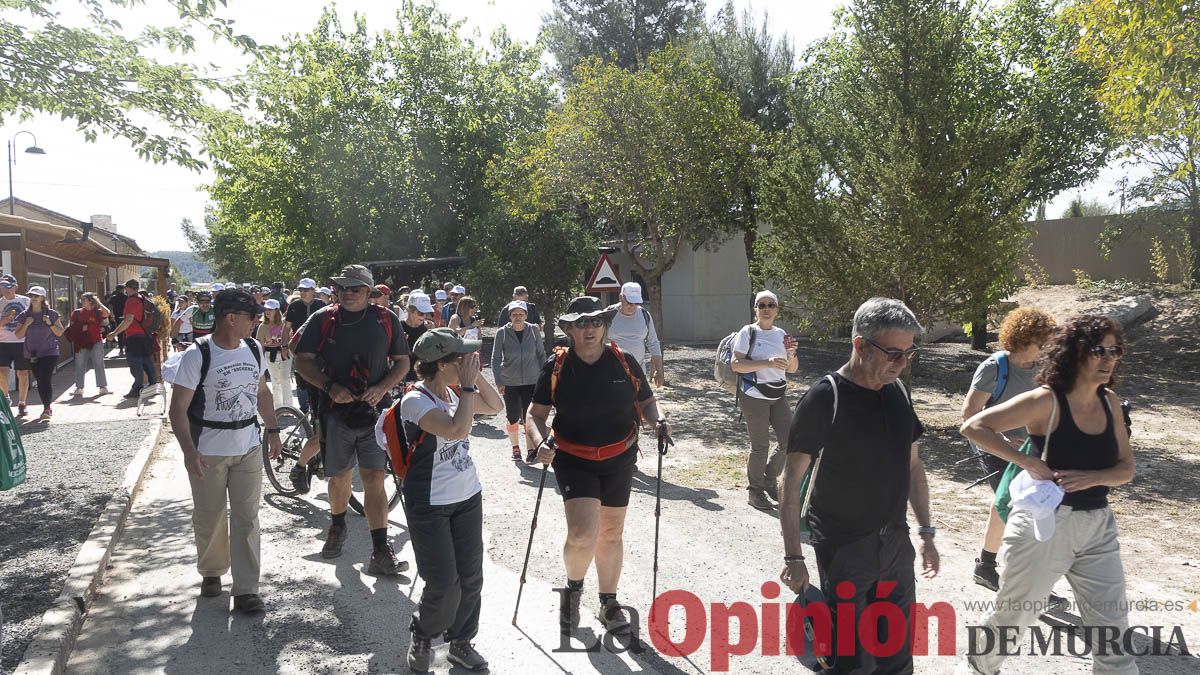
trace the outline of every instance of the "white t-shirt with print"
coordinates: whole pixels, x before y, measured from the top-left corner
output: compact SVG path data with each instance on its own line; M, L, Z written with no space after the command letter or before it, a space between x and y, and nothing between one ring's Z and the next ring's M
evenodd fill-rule
M177 320L181 321L179 331L182 334L192 333L191 316L196 310L198 305L190 305L172 314L172 320Z
M474 462L470 454L470 438L451 440L436 436L436 445L429 483L430 506L454 504L472 497L482 490ZM424 385L419 385L402 397L400 413L403 419L417 425L423 416L434 409L441 409L453 418L460 400L453 390L449 390L450 403L435 396L431 397L419 390ZM424 481L425 477L412 477Z
M788 357L784 342L786 331L774 326L769 330L764 330L752 323L743 327L736 336L732 346L733 352L747 354L749 360L759 361ZM785 381L786 371L776 368L766 368L749 375L755 375L759 383L781 383ZM766 398L753 387L743 393L749 396L762 399ZM754 345L750 347L750 333L753 328L756 334Z
M24 338L15 337L15 330L19 327L15 317L29 309L30 302L29 297L17 294L10 300L0 297L0 343L24 343Z
M235 350L225 350L209 339L211 351L210 366L203 386L204 404L202 418L213 421L232 422L255 417L258 409L258 387L266 368L266 358L256 363L253 353L243 340ZM220 429L202 427L196 449L202 454L213 456L241 456L260 443L258 426L252 424L241 429ZM199 386L202 357L198 345L193 344L182 354L173 384L194 390ZM261 356L263 347L257 345Z

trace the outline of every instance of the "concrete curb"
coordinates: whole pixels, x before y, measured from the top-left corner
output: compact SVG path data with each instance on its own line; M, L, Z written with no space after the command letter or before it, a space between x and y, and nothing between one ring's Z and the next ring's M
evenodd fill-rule
M127 468L122 482L114 491L111 498L84 542L69 572L62 591L51 607L44 613L40 627L13 675L58 675L64 672L71 652L95 593L101 584L112 550L122 531L136 494L143 482L151 459L164 431L164 419L154 419L147 435Z

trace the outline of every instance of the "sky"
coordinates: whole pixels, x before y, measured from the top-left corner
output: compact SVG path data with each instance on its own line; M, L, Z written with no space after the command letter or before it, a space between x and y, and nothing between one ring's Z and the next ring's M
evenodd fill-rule
M188 249L178 223L185 218L201 224L207 196L200 187L211 180L210 172L194 172L172 165L157 165L140 159L127 141L103 137L89 144L71 122L42 114L28 120L0 119L0 135L8 142L20 131L31 132L46 155L30 155L22 151L34 142L30 135L22 132L17 138L12 188L16 197L85 221L93 214L109 214L120 233L135 238L145 251ZM235 28L262 43L278 43L284 35L309 32L329 0L230 0L223 16L236 20ZM463 30L485 36L503 24L513 38L529 42L536 38L543 13L550 11L552 0L441 0L440 9L465 21ZM767 11L776 32L787 33L799 51L831 29L833 12L842 0L734 0L739 11L749 7L758 16ZM346 25L356 11L366 17L369 29L376 30L392 24L399 2L375 0L341 0L335 7ZM1125 171L1115 164L1103 171L1096 183L1056 198L1048 208L1049 217L1057 217L1076 194L1116 203L1109 194ZM230 48L215 47L198 38L198 58L214 63L224 73L241 72L246 60ZM152 0L124 25L143 23L168 23L170 16ZM723 6L722 0L709 0L710 14Z

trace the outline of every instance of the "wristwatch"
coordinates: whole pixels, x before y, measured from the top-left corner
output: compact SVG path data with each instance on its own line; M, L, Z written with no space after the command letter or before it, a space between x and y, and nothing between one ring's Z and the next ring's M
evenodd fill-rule
M918 529L918 535L928 535L932 537L936 535L936 528L932 526L919 526Z
M274 428L266 428L265 431L268 434L277 434L281 433L281 428L276 427Z
M478 393L479 389L475 386L464 386L459 389L463 393Z
M330 379L323 384L321 388L324 393L328 394L331 388L334 384L334 380Z

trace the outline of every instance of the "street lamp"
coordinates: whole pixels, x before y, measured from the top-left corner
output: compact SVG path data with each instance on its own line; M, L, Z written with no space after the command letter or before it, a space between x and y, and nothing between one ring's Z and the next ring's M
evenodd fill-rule
M14 155L14 150L16 146L16 138L23 134L28 134L33 140L33 144L24 150L25 153L39 155L45 155L46 151L37 145L36 136L31 132L21 130L16 133L11 140L7 142L8 185L9 187L9 211L10 215L15 215L15 202L13 190L13 165L15 165L16 159Z

